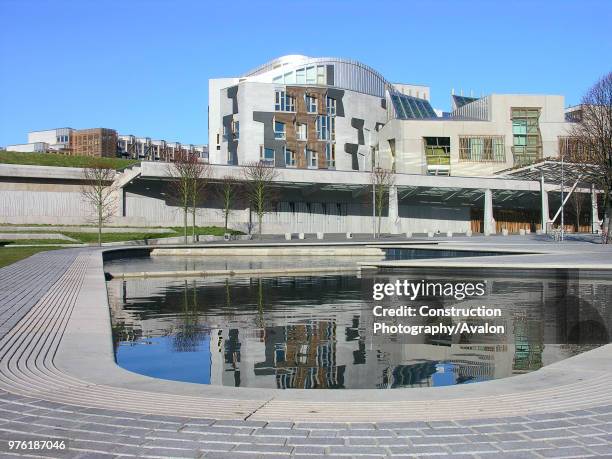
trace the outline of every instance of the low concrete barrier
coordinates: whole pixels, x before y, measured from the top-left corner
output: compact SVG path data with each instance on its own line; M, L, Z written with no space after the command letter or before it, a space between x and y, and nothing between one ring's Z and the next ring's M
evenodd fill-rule
M172 271L142 272L108 273L112 278L147 278L170 277L200 277L223 276L242 276L265 275L294 274L327 273L335 273L356 272L361 269L357 266L344 266L342 267L324 267L302 268L276 268L254 269L216 270L188 271Z
M376 247L350 246L311 246L307 247L301 246L277 247L245 247L192 247L169 248L156 248L151 251L151 256L173 256L177 255L186 256L294 256L355 256L384 255L384 251Z

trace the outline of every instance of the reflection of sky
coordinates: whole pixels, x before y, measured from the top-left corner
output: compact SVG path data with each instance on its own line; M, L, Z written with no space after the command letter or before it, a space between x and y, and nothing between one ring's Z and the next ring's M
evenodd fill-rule
M612 322L612 310L607 307L612 285L610 280L539 278L489 278L490 292L480 301L463 301L466 306L489 304L503 308L510 344L500 343L493 336L481 343L471 336L453 339L420 337L406 343L392 336L373 337L370 290L363 285L368 280L394 280L385 274L367 280L351 276L320 276L214 279L134 279L108 282L115 336L118 341L117 360L119 365L129 370L155 377L184 381L254 387L276 387L275 375L284 377L282 387L315 387L380 388L438 386L472 383L535 370L608 341ZM211 348L209 329L216 333ZM440 306L449 302L427 298ZM128 338L136 342L120 342Z
M211 366L210 347L210 335L204 335L193 352L177 352L173 344L174 337L168 336L141 339L133 343L122 342L119 346L116 353L117 363L122 367L133 372L163 379L206 384L210 384L210 370Z
M440 363L436 365L436 371L431 377L433 386L443 386L452 385L456 384L456 379L455 374L453 370L455 365L448 363Z

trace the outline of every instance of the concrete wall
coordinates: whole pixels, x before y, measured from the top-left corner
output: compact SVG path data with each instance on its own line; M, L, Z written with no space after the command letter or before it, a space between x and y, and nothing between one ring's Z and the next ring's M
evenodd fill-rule
M371 233L373 224L371 201L368 193L355 195L350 192L314 192L305 196L299 191L282 187L277 194L275 211L264 215L263 228L264 233L307 232L343 233L348 231L356 233ZM92 224L91 208L81 200L80 186L73 181L55 181L51 183L15 182L0 181L0 223L27 224ZM110 223L115 225L138 226L181 226L183 221L182 210L173 204L166 187L161 180L138 180L125 187L125 217L115 217ZM408 201L399 201L399 230L404 231L421 232L425 230L462 232L468 230L470 217L469 207L444 207L433 205L421 205ZM196 220L198 225L224 226L220 203L211 197L203 203L197 213ZM230 227L246 232L251 228L257 232L257 218L254 213L249 220L249 210L240 203L230 217ZM390 226L385 213L382 224L383 231L389 231ZM188 217L191 225L191 213Z

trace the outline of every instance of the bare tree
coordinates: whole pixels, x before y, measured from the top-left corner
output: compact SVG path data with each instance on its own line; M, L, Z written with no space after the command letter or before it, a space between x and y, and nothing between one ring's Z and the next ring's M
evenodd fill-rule
M389 189L395 182L395 176L391 170L380 167L375 167L371 173L371 180L373 188L373 195L375 213L377 217L377 235L379 236L381 232L382 216L384 205L388 198Z
M583 210L585 202L585 196L583 193L573 192L569 200L570 207L570 211L575 218L575 231L580 233L580 223Z
M576 163L585 181L589 181L604 191L604 222L607 222L607 237L604 243L609 243L612 236L612 204L611 200L612 186L612 71L604 76L589 89L582 99L577 121L573 126L570 132L573 147L569 149L569 159Z
M184 240L186 245L188 241L188 214L191 208L193 219L193 232L195 241L195 209L200 198L200 194L206 182L204 175L208 169L208 165L201 163L196 155L185 152L175 154L174 162L168 164L167 169L167 174L170 178L169 189L172 197L181 209L183 214Z
M239 180L232 176L226 175L221 180L216 187L216 193L221 202L222 208L221 208L224 219L224 224L225 232L227 232L229 218L235 207L240 195L242 184Z
M116 204L116 192L113 182L116 174L115 170L106 166L100 160L95 160L82 172L83 182L81 189L81 196L92 208L93 221L97 224L98 230L98 246L101 246L102 238L102 226L109 221L115 212Z
M192 233L193 241L196 242L196 216L197 208L204 198L204 194L210 178L211 172L210 165L202 162L197 159L196 155L193 168L191 179L191 200L192 222Z
M243 169L243 174L245 181L245 192L250 208L255 211L258 221L258 233L262 235L262 224L263 216L272 210L273 193L272 184L278 175L274 167L266 164L262 161L256 161L245 165Z

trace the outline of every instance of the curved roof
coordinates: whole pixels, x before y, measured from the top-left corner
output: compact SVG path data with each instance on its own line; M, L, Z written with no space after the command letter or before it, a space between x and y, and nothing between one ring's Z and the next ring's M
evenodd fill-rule
M249 77L261 77L270 76L270 81L279 75L310 65L334 65L334 86L377 96L378 97L384 97L385 91L391 84L378 72L369 66L358 61L349 59L334 57L311 57L303 55L285 55L272 60L242 75L242 78Z

